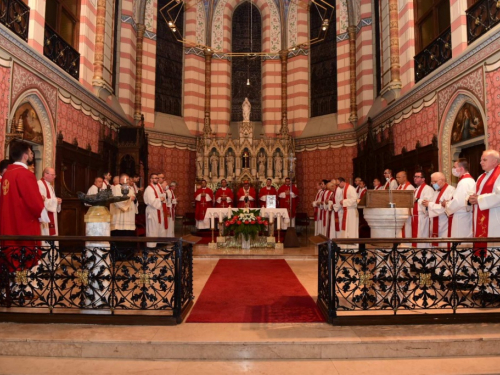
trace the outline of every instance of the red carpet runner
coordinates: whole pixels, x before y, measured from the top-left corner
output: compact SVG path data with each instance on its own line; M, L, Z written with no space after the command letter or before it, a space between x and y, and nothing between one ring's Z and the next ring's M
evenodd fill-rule
M220 259L210 277L186 322L191 323L289 323L322 322L325 321L314 301L301 284L285 260L280 259L266 260L240 260Z

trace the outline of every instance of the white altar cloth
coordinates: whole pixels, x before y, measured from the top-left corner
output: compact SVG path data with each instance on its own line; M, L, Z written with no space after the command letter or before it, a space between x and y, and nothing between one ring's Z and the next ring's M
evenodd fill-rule
M283 208L260 208L260 216L263 217L268 217L270 223L273 223L275 219L279 217L279 220L277 225L277 229L287 229L289 221L289 217L287 209ZM208 208L205 215L204 220L207 224L210 222L210 228L214 228L215 219L218 218L220 222L229 215L230 211L232 213L241 209L239 208ZM250 208L250 210L258 210L259 208Z

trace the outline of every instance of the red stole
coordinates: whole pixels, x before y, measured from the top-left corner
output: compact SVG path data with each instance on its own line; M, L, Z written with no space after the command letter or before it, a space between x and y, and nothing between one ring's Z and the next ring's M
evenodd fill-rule
M474 205L474 209L477 213L476 219L474 223L474 234L476 238L483 238L488 237L489 219L489 209L485 210L481 210L478 205ZM492 193L495 182L500 175L500 166L496 166L488 178L483 187L480 194L488 194ZM483 173L478 180L476 184L476 194L479 195L479 191L482 181L486 177L486 173ZM487 243L485 242L483 243L476 243L475 246L476 250L475 255L479 255L479 250L487 248Z
M406 190L406 189L410 184L411 183L407 181L404 186L400 185L398 186L397 190Z
M318 191L315 201L321 201L322 199L322 195L324 194L325 190L322 190ZM318 207L314 207L314 220L317 221L321 218L318 215L319 208Z
M167 229L168 229L167 211L167 207L165 202L166 201L162 202L162 209L164 216L164 228ZM158 223L161 223L161 211L159 210L157 210L158 219ZM155 188L154 189L154 185L150 184L155 194L155 198L159 198L158 194ZM163 193L163 190L160 185L156 185L159 187L160 193Z
M390 186L391 182L395 179L393 178L392 178L388 181L387 181L384 187L385 190L389 190L390 188Z
M54 213L50 211L47 210L48 216L50 220L49 227L49 235L51 236L55 236L56 234L55 224ZM43 178L41 180L45 187L47 196L47 199L51 199L51 193L47 183L46 182Z
M346 231L346 222L348 209L344 209L342 225L342 230ZM347 199L347 192L349 184L346 182L344 187L343 198L343 199Z
M171 215L174 220L175 223L175 216L176 204L172 203L172 210ZM175 195L173 190L171 188L170 190L172 194L172 202L175 198Z
M335 230L337 232L341 231L340 230L339 216L338 211L334 211ZM338 203L336 201L336 190L338 189L338 185L333 192L334 196L334 200L333 198L334 204Z
M416 201L415 199L412 215L412 237L417 239L418 235L418 221L419 223L418 216L418 199L420 199L421 194L423 190L423 188L427 185L424 183L417 189L416 194ZM413 247L416 247L417 245L416 243L412 243Z
M361 191L361 195L360 193L359 200L360 198L361 200L366 193L367 189L366 187Z
M435 237L433 238L439 237L439 216L432 218L432 228L431 237ZM440 191L437 197L435 202L436 204L440 204L440 199L447 188L449 184L445 184L443 187ZM432 243L433 246L439 246L439 244L437 243ZM448 238L449 236L450 223L449 221L448 234Z
M323 227L326 227L327 211L327 209L323 209L322 212L322 217ZM322 200L323 204L327 204L329 196L331 195L327 193L332 193L329 191L325 190Z

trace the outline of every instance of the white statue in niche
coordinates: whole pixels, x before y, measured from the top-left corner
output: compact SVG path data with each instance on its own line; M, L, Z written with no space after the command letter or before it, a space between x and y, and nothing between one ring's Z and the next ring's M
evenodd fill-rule
M260 154L259 152L258 163L258 175L264 177L265 175L265 165L266 159L265 155L261 152Z
M244 122L248 122L250 121L251 105L247 97L245 97L245 99L243 103L242 104L243 120Z

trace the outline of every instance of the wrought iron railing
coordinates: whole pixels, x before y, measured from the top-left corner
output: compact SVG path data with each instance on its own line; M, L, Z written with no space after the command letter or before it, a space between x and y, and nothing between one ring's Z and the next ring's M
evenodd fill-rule
M499 24L500 20L500 0L480 0L466 10L467 22L467 36L468 44L473 42L490 30L490 29Z
M79 79L80 54L47 24L45 24L44 45L44 55L77 80Z
M365 315L369 312L375 313L370 317L384 315L417 315L438 313L456 316L466 312L476 313L497 312L500 307L500 246L500 239L489 239L487 248L477 248L479 239L456 239L450 242L438 241L438 246L431 245L437 240L414 240L425 245L429 248L405 247L397 243L402 239L369 239L326 241L318 245L318 304L327 319L331 322L348 317Z
M28 37L29 24L30 8L21 0L0 0L0 22L24 40L27 41Z
M427 46L418 54L414 57L415 67L415 82L419 81L442 65L447 61L451 59L452 55L451 27L449 27Z
M155 239L136 238L97 237L77 238L93 242L81 242L80 250L75 252L74 244L69 252L65 251L64 242L75 241L75 237L58 237L58 242L51 242L46 246L34 247L16 245L2 246L0 250L0 320L36 319L41 322L60 321L73 322L147 324L176 324L181 322L192 303L193 295L193 269L192 244L179 239L171 239L155 248L147 248L145 242ZM4 241L9 237L0 237Z

